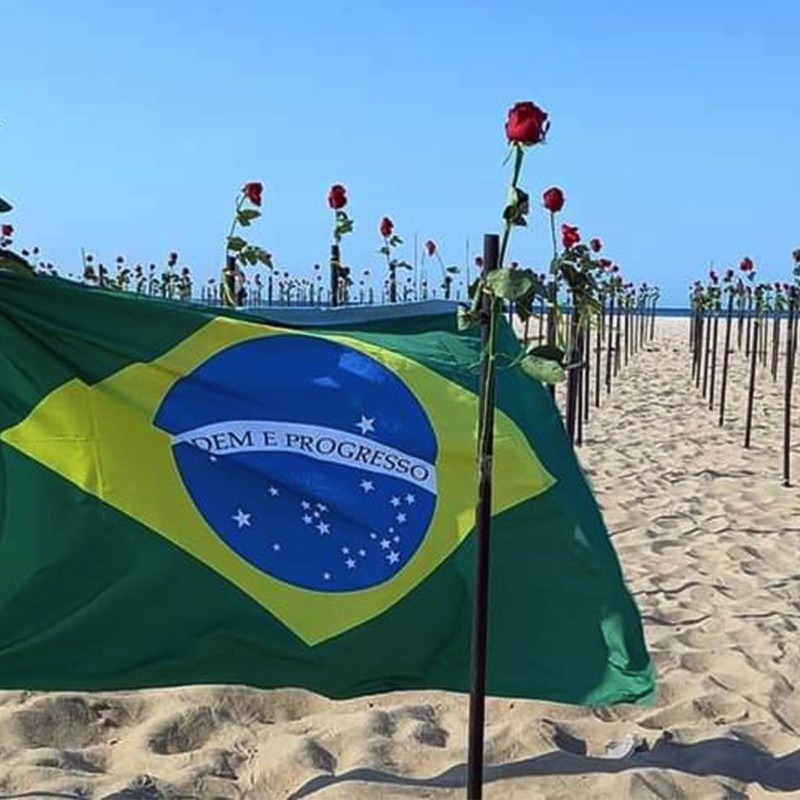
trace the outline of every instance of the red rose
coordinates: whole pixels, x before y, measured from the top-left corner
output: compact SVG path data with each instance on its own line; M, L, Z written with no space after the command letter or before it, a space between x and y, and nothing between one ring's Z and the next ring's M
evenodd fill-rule
M551 187L543 193L542 199L543 201L543 206L552 213L559 213L563 208L565 200L563 192L559 187Z
M581 241L578 227L566 224L562 224L561 228L562 236L562 242L565 249L569 249Z
M484 262L483 257L479 255L475 257L474 262L476 267L481 268L483 267Z
M746 257L741 260L740 265L740 270L745 272L749 272L753 270L754 266L753 261L748 257Z
M344 208L347 204L346 188L340 184L335 184L331 186L328 195L328 204L331 209L338 210Z
M437 248L435 241L429 239L425 243L425 249L428 256L431 257L435 255Z
M602 242L599 238L595 237L590 240L590 247L593 252L597 253L601 251L602 247Z
M11 237L14 232L14 227L10 224L3 224L0 229L2 236L7 237Z
M509 110L505 128L508 141L526 145L533 145L543 141L549 127L548 114L531 102L518 102Z
M379 228L381 234L385 239L391 236L393 232L394 225L391 219L387 217L382 217Z
M601 268L606 269L610 268L612 265L612 261L609 259L605 258L601 258L599 261Z
M254 205L261 206L262 200L263 185L259 182L248 182L243 186L242 191L249 201Z

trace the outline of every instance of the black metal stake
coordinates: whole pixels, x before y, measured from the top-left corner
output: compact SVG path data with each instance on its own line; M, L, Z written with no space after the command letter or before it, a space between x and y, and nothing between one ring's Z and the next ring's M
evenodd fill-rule
M759 317L757 313L753 325L753 339L751 342L750 354L751 358L745 426L745 432L744 447L749 450L751 442L752 420L757 364L757 357L758 355L756 343L758 339L759 331Z
M776 308L774 312L773 333L772 342L771 365L771 371L773 382L777 381L779 357L780 327L781 329L779 312Z
M472 643L472 668L468 738L467 800L482 800L484 751L489 575L494 417L495 394L494 371L491 359L494 355L490 323L491 316L495 311L491 304L495 301L487 295L483 301L481 320L482 367L478 433L479 448L478 503L476 510L475 551L475 576ZM483 270L487 272L497 268L499 255L499 235L487 233L484 237Z
M720 392L719 425L723 427L724 419L726 394L728 370L732 325L733 302L734 298L732 291L729 295L729 299L726 316L725 345L724 349Z
M583 396L583 418L586 423L590 418L591 374L591 328L588 323L584 331L582 349L583 355L582 359L584 363L583 369L583 385L584 389Z
M595 407L600 408L601 383L601 368L602 348L605 308L605 301L603 298L600 313L600 318L597 330L596 339L595 370Z
M797 345L795 337L796 333L795 317L797 308L797 289L793 286L790 290L787 327L785 385L783 439L783 486L790 487L791 435L791 397L793 385L795 362L795 356Z
M702 386L702 397L705 398L707 394L709 372L712 334L712 321L709 315L705 334L704 353L703 371Z
M717 353L719 313L715 311L712 327L712 344L711 369L709 391L709 410L713 410L714 406Z
M612 294L610 299L608 319L608 323L606 331L607 353L605 378L606 376L606 393L610 394L612 381L613 333L615 296Z

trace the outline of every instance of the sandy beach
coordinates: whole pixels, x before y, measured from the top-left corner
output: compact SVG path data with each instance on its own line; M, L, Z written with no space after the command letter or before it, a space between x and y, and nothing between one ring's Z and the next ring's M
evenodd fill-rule
M781 463L783 375L774 385L766 369L760 372L751 451L743 448L746 373L744 354L732 355L727 422L722 430L689 378L688 320L658 320L655 338L621 373L600 411L593 410L579 455L596 493L628 581L639 605L659 679L657 698L651 707L584 708L530 701L490 700L487 724L487 798L569 800L584 798L732 798L800 797L800 706L794 689L800 678L800 565L800 397L795 387L794 489L781 486ZM468 697L438 692L400 693L336 702L297 690L266 692L238 687L198 687L181 689L90 695L7 692L0 694L0 797L55 797L110 800L172 798L431 798L437 800L464 797Z

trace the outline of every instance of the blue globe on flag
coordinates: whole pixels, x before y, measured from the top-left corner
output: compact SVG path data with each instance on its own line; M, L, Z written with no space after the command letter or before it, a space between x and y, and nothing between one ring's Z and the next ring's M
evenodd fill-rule
M211 529L236 553L258 569L293 586L325 592L359 591L389 581L411 560L425 538L435 510L437 441L432 425L418 399L396 374L369 355L340 343L307 334L269 335L236 344L220 351L173 385L158 409L154 424L171 435L174 458L186 490Z

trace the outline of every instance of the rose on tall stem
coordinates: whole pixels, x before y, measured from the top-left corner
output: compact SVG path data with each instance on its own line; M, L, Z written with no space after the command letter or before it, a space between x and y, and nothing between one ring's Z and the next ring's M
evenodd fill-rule
M246 182L236 199L235 212L226 241L226 257L222 275L221 284L223 299L227 306L240 306L244 299L244 283L245 277L242 267L246 265L253 266L259 263L272 269L271 255L259 246L248 243L241 235L236 233L237 227L249 227L253 221L261 216L260 208L262 204L263 186L260 182ZM248 207L248 204L257 208Z
M403 239L394 232L394 223L388 216L384 216L379 223L379 231L384 243L378 252L386 257L387 265L388 299L391 304L397 302L397 269L413 270L413 266L404 260L396 258L394 254L395 248L403 243Z
M348 200L346 187L341 184L333 184L330 188L327 199L329 207L334 211L334 223L330 257L330 282L331 304L336 305L346 300L346 293L349 282L349 271L342 265L340 244L343 236L352 232L354 223L345 210Z

